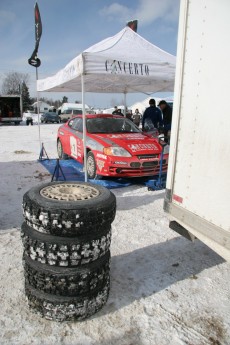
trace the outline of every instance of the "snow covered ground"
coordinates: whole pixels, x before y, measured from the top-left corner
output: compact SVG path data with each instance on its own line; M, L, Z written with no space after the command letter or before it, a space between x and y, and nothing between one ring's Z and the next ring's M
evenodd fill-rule
M138 185L112 190L117 197L117 215L112 225L111 264L111 289L108 302L102 310L86 321L57 323L43 319L28 308L24 290L22 259L22 245L20 237L20 229L23 219L21 206L23 194L35 184L51 181L51 176L38 161L40 150L38 135L39 129L37 125L26 127L23 123L19 126L0 126L0 193L1 197L0 220L0 344L19 345L81 345L195 345L219 345L230 344L230 265L197 239L193 244L169 229L167 217L163 210L164 191L151 192L145 187ZM56 158L56 134L59 125L40 125L41 140L50 158Z

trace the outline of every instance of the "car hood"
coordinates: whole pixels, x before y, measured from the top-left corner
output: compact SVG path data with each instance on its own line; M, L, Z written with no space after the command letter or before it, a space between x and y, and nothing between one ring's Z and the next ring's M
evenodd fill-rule
M108 146L118 146L122 147L128 151L132 154L156 154L161 152L161 147L157 139L149 137L141 133L126 133L122 134L94 134L94 138L95 136L105 147Z

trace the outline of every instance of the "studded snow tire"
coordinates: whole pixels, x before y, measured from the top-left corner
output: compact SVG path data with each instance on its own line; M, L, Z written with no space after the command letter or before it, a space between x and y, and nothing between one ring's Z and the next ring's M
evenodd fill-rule
M81 236L87 233L94 233L102 230L107 225L112 223L115 217L116 209L116 199L113 193L105 187L91 183L81 182L62 182L56 181L32 187L23 197L23 213L26 223L39 232L58 236L69 237Z
M98 291L93 294L77 297L70 296L66 297L62 296L58 296L42 292L34 288L27 284L25 286L25 293L28 299L29 306L35 311L39 313L43 317L49 320L62 322L65 321L69 321L82 320L87 318L94 314L98 311L105 305L109 295L109 291L110 285L108 276L108 279L104 286Z
M84 236L76 237L72 238L68 237L67 238L40 233L29 226L24 222L21 227L21 234L24 250L24 254L32 260L52 266L69 267L75 267L86 264L96 260L106 254L110 250L111 236L111 225L104 226L104 229L93 234L88 234Z
M85 265L76 268L56 267L45 265L35 261L31 260L28 256L24 255L24 273L26 285L29 285L34 288L45 293L64 296L79 296L87 294L89 296L100 290L105 284L108 279L110 270L110 252L108 251L102 258Z

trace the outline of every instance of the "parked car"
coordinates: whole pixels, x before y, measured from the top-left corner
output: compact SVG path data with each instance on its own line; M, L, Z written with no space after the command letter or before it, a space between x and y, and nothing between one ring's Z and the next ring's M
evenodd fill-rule
M87 152L86 163L88 177L92 179L97 175L119 177L134 177L153 176L159 174L160 164L160 155L163 147L158 143L158 138L154 138L143 132L131 121L119 115L103 114L95 114L93 115L86 115L86 148ZM59 159L66 159L70 157L83 164L84 160L83 129L83 119L81 114L63 124L58 130L57 139L57 148ZM163 156L163 172L167 172L168 160L168 152Z
M59 123L61 122L60 119L59 115L54 112L49 112L42 114L40 118L41 119L41 123Z

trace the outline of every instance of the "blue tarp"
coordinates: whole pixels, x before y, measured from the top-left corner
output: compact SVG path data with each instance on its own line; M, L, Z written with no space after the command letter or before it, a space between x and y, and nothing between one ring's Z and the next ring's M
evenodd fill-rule
M38 161L53 175L55 171L54 180L62 181L66 180L67 181L84 181L85 179L83 168L82 164L81 164L76 161L72 159L65 160L49 159L43 159ZM114 188L118 188L125 187L132 185L143 184L151 188L153 182L157 180L157 176L149 178L118 178L103 177L91 180L89 182L101 185L110 189ZM165 181L165 174L164 176L163 176ZM55 170L56 166L56 172Z

